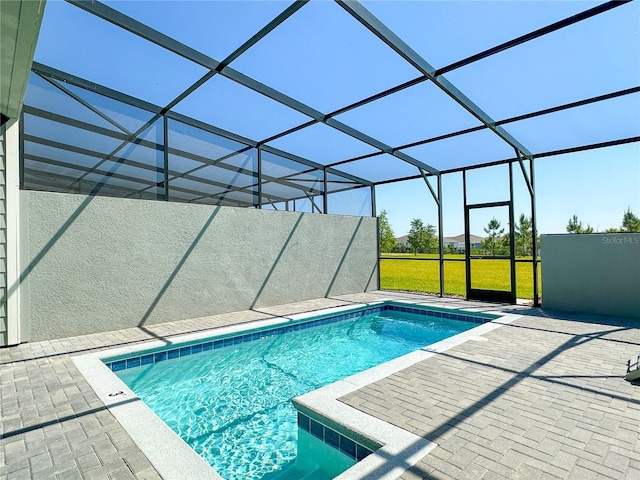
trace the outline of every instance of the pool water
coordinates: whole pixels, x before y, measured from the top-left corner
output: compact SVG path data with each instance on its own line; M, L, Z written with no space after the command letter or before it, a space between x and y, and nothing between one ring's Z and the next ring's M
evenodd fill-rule
M118 371L117 375L166 423L227 480L257 480L292 466L296 460L298 429L295 409L291 402L292 398L477 326L472 323L387 310L378 313L269 337L157 363Z

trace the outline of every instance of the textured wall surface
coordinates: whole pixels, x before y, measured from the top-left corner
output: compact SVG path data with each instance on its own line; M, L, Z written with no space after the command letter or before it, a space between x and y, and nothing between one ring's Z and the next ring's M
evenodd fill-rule
M297 213L61 194L34 191L25 193L28 197L28 239L24 248L28 248L28 275L30 340L37 340L69 336L285 303L333 295L377 289L376 218Z
M618 234L542 235L541 241L543 308L568 311L640 317L640 234L636 233Z
M5 194L6 190L5 145L5 134L0 132L0 300L0 346L7 345L6 332L7 327L6 316L6 303L7 293L6 286L7 282L6 242L6 198Z

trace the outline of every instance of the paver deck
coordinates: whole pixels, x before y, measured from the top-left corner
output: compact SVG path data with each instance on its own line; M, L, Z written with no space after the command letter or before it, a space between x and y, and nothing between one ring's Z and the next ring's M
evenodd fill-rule
M0 479L77 479L157 479L161 477L78 372L71 359L73 355L229 325L382 298L402 298L430 304L453 304L463 308L502 310L523 315L513 323L454 348L354 392L341 399L345 403L437 443L438 447L402 476L403 480L418 479L565 478L578 479L603 478L640 480L640 386L624 382L625 362L640 352L640 321L615 317L554 314L522 306L498 306L447 298L391 292L375 292L330 298L72 338L25 344L0 350Z

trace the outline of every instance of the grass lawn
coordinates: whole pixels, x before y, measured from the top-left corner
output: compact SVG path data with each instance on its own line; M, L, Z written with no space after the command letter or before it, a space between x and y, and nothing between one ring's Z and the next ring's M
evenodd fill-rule
M433 261L407 260L396 261L382 259L380 265L381 289L415 291L433 293L439 293L439 271L438 262ZM510 273L508 260L472 260L472 287L496 290L510 290ZM458 262L445 262L444 266L445 288L445 294L466 296L465 280L466 262ZM531 263L516 263L516 292L518 298L533 299L533 271ZM385 258L438 258L438 255L384 254ZM464 255L452 255L446 254L444 258L464 259ZM538 273L539 294L541 294L541 276L539 263Z

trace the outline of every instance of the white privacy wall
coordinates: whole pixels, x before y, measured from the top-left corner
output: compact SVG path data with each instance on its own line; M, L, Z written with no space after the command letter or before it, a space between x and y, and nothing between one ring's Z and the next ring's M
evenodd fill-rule
M25 191L23 197L28 217L28 231L23 247L28 249L23 288L29 288L29 340L39 340L118 329L349 293L378 289L376 231L376 218L272 211L263 210Z
M617 234L583 234L541 235L542 283L543 308L556 310L640 317L640 233L621 233Z

